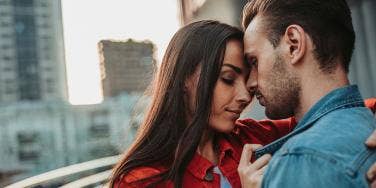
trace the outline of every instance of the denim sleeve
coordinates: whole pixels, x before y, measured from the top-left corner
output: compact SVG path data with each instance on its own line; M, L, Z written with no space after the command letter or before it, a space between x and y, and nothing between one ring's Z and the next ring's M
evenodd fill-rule
M357 177L350 177L346 172L345 168L336 160L328 158L328 156L323 156L312 154L287 154L273 157L268 166L263 178L262 187L265 188L317 188L326 187L330 188L337 187L345 188L364 187L364 182L360 181L361 178Z

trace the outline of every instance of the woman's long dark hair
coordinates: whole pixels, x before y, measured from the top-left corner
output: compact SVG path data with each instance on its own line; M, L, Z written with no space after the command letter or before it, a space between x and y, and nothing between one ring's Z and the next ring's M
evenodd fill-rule
M135 140L123 158L114 169L114 173L110 183L112 188L115 182L120 180L123 175L138 167L145 166L154 166L159 164L163 165L167 170L163 173L159 175L154 183L166 180L170 180L174 183L175 187L181 187L184 173L189 163L193 157L209 121L213 92L217 80L222 66L227 41L231 39L242 41L243 33L237 28L215 21L199 21L190 24L180 29L173 37L169 44L162 61L160 69L153 82L153 91L152 102L143 122L140 126ZM200 69L195 105L192 122L188 125L186 115L188 107L184 100L184 90L185 82L195 71L199 65ZM156 177L151 177L143 180L155 180Z

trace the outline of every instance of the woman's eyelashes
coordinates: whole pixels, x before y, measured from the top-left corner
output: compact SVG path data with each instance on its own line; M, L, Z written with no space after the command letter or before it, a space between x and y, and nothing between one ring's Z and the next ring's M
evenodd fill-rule
M222 77L221 79L225 84L229 85L233 85L234 81L233 79L225 78Z
M228 85L233 85L235 81L236 77L232 71L224 71L226 72L222 72L222 73L221 77L220 77L223 82Z

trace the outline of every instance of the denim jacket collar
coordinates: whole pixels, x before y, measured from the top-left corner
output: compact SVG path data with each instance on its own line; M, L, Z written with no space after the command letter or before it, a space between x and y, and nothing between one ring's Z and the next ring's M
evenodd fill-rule
M267 153L273 154L291 137L304 131L312 126L314 122L326 114L337 109L364 106L363 100L356 85L351 85L340 88L334 90L322 98L306 113L292 132L285 136L260 149L255 151L255 156L257 158Z

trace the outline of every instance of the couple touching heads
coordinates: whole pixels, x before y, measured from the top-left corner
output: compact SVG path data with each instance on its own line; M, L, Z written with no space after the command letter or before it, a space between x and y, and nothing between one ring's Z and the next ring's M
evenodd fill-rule
M210 20L194 22L183 27L174 35L168 46L152 87L152 101L133 143L116 166L110 183L110 187L310 187L364 187L370 185L365 175L376 160L376 152L363 144L376 128L376 122L373 115L376 107L376 99L362 100L356 85L350 85L347 76L355 38L350 12L345 0L318 1L310 0L252 0L245 6L243 16L244 32L236 27ZM258 99L261 105L265 106L265 113L270 120L257 121L252 119L239 120L240 115L254 98ZM254 147L247 144L259 144L265 146L255 151Z

